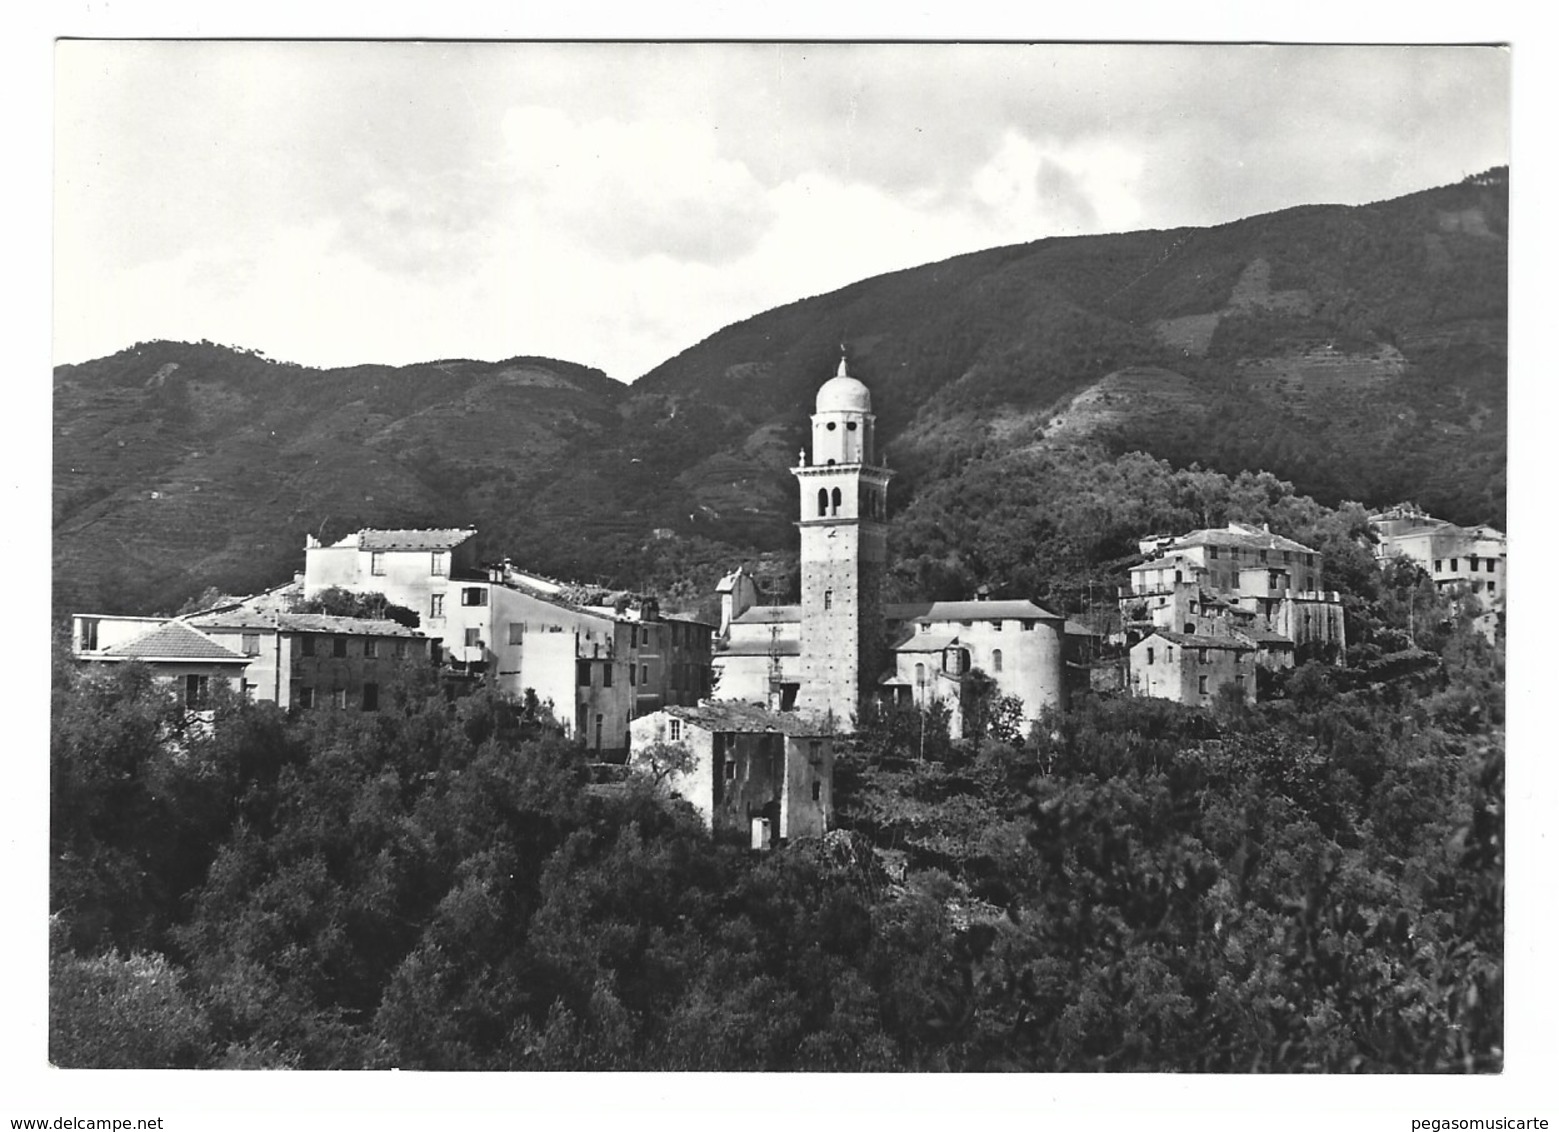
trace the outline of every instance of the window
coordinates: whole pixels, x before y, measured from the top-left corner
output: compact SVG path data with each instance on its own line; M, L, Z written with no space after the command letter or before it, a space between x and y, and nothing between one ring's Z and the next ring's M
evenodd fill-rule
M369 637L364 639L363 655L367 658L374 658L378 656L378 643L376 639Z
M922 685L926 682L925 667L924 663L916 663L914 670L914 677L916 685Z
M638 648L638 630L636 625L630 625L630 637L629 648Z
M1021 622L1022 631L1032 631L1035 626L1035 621L1031 619L1026 619Z
M822 784L820 780L814 780L812 784L812 799L815 801L820 801L821 791Z
M343 658L347 656L347 638L343 636L339 636L332 639L332 654L334 657Z
M734 780L736 777L736 761L727 759L724 764L724 778L727 780Z
M997 649L992 651L992 670L995 672L1001 672L1003 668L1003 659L1001 650Z
M99 620L91 618L84 618L81 622L81 648L86 651L96 650L98 646L98 638Z
M673 743L681 741L682 722L678 719L672 718L669 723L669 729L670 739Z
M841 491L837 486L832 490L831 497L831 515L837 516L842 499Z
M209 700L209 677L205 675L190 674L185 677L185 706L192 709L204 707Z
M1209 678L1205 675L1198 676L1198 691L1200 695L1208 695L1208 688Z
M1216 546L1208 546L1208 556L1210 560L1217 560L1219 557L1219 548Z
M1172 663L1172 654L1173 652L1172 647L1166 647L1164 651L1164 657L1166 664Z
M813 739L808 742L808 754L809 762L813 765L819 765L822 760L822 745L821 740Z
M1242 692L1245 687L1245 680L1246 678L1244 673L1238 673L1235 677L1235 684Z
M597 714L595 717L595 749L599 751L602 747L603 741L603 715Z
M630 686L635 686L637 683L637 667L632 664L628 664L628 671Z
M257 689L257 684L249 681L242 681L242 694L245 701L252 702L254 701Z
M448 570L447 560L448 556L447 552L439 550L431 552L430 567L430 575L435 576L447 576Z
M1258 558L1260 562L1265 563L1268 561L1268 551L1264 549L1259 552Z
M576 661L576 679L579 687L591 687L591 666L589 661L585 660Z
M444 594L432 594L430 597L430 617L435 618L442 618L444 615Z
M488 602L488 591L483 587L464 587L461 592L461 605L466 606L486 606Z
M244 656L258 656L260 651L260 639L258 633L244 633L242 636L242 651Z
M1452 572L1459 572L1458 567L1458 558L1451 558L1449 561L1449 570Z
M818 517L827 516L828 500L827 488L820 488L818 492Z
M404 659L407 655L407 643L404 639L395 640L393 649L394 655L397 659Z
M381 576L385 574L385 557L383 551L373 551L371 554L371 574L377 576Z
M333 692L332 698L335 707L344 709L346 705L347 696L345 688L336 688Z
M646 664L640 666L640 683L647 685L649 681L648 674L648 666Z
M301 655L305 657L312 657L316 655L316 642L314 636L304 635L300 641L300 647Z
M1442 569L1442 559L1434 559L1434 571L1439 573Z
M602 667L602 688L608 688L613 686L613 668L612 663L608 660Z
M1148 647L1146 651L1146 663L1150 665L1155 664L1155 651L1153 647Z
M992 630L996 632L1001 632L1003 629L1003 622L1000 620L991 620L989 623Z
M377 683L364 683L362 691L362 711L374 711L378 709L379 690Z
M1208 662L1209 650L1206 648L1199 648L1198 653L1198 661L1204 664Z
M525 626L523 622L510 622L508 628L508 645L513 646L522 645Z
M825 589L823 606L824 610L830 610L832 607L832 602L833 594L831 589L826 591Z
M851 421L846 424L847 431L856 431L858 427L857 422Z
M314 689L309 686L299 686L296 691L294 699L297 706L303 708L312 708L315 702Z
M475 648L481 646L480 633L480 629L476 627L467 627L464 633L464 643L466 648Z
M1474 555L1469 557L1469 572L1478 572L1478 557Z

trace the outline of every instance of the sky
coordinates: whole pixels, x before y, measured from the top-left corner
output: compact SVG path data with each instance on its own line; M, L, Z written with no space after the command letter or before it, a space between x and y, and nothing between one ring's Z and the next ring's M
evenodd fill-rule
M1303 203L1366 203L1457 180L1510 159L1510 53L1503 48L959 43L588 43L211 41L59 41L54 50L54 362L82 362L151 338L207 339L317 366L542 355L588 364L629 382L731 322L875 275L989 247L1055 236L1214 224Z

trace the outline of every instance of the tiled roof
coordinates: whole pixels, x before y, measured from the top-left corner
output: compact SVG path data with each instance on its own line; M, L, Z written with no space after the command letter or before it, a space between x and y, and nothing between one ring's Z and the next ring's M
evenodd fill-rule
M947 601L927 603L904 603L889 605L886 610L888 620L971 621L1021 619L1046 620L1063 620L1061 617L1027 600L989 600L985 601Z
M749 608L732 621L736 624L761 624L799 622L801 618L799 605L755 606Z
M932 630L918 633L908 633L897 639L890 646L891 652L918 653L938 652L958 644L958 634Z
M771 655L790 656L800 656L800 640L792 637L782 637L775 640L763 640L759 639L732 641L727 646L716 651L715 656L767 656Z
M1232 651L1252 651L1256 646L1254 642L1243 637L1189 634L1160 629L1146 637L1144 641L1157 637L1170 643L1188 647L1208 648Z
M1175 548L1195 546L1230 546L1257 549L1271 549L1315 553L1312 549L1284 536L1248 528L1230 528L1195 530L1176 539L1168 549L1172 552Z
M819 736L824 733L818 722L791 713L773 712L756 706L734 701L713 700L704 702L696 706L674 706L661 709L667 714L706 730L757 733L777 732L797 736Z
M364 529L355 535L359 548L367 550L425 550L450 549L461 544L477 533L475 529L429 529L395 530Z
M248 663L248 659L224 647L208 636L187 624L177 621L170 621L137 638L106 649L101 655L105 659L184 660Z
M421 637L421 633L391 620L358 618L321 614L267 612L242 608L214 614L194 615L186 619L188 623L203 629L254 629L270 631L278 628L287 633L326 633L338 635L394 637Z

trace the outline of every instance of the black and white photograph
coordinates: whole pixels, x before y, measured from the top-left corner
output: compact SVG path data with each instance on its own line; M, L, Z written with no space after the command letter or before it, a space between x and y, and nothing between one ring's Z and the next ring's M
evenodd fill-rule
M1511 567L1510 329L1513 69L1542 61L1503 38L1287 42L881 35L215 35L193 25L175 34L63 34L49 43L48 200L49 521L47 743L25 743L38 848L14 979L37 1014L9 1056L27 1078L11 1128L422 1127L442 1111L513 1124L562 1091L619 1119L841 1124L922 1104L956 1119L971 1089L1031 1119L1153 1119L1178 1127L1545 1128L1559 1113L1508 1089L1548 1057L1510 1018L1543 1000L1532 901L1507 917L1507 793L1552 817L1546 787L1506 788L1507 597L1534 575Z

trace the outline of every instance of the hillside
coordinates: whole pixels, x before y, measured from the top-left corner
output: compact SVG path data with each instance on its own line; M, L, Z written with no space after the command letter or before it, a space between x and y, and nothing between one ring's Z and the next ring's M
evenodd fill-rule
M907 559L935 553L918 535L970 486L1002 482L1008 461L1105 467L1114 456L1140 449L1180 467L1268 471L1321 501L1385 504L1409 497L1452 521L1505 523L1507 174L1502 170L1367 207L1307 206L1209 228L1050 239L978 252L856 283L725 327L625 387L584 366L535 358L316 371L209 344L150 343L55 373L55 612L88 607L136 612L172 607L210 583L238 591L276 582L300 566L303 533L337 536L362 525L474 523L488 552L510 554L545 572L665 589L692 603L734 559L761 557L776 588L783 589L794 544L795 487L787 471L805 440L813 393L848 344L852 372L870 384L894 483L896 553ZM945 584L956 589L978 579L960 573Z
M445 361L410 367L365 366L325 371L283 364L211 344L148 343L84 365L58 367L54 385L54 603L58 609L166 610L211 583L239 593L276 583L300 567L304 532L335 538L360 526L478 523L510 498L541 492L556 476L565 454L579 439L614 437L622 387L594 369L544 359L517 358L498 363Z

